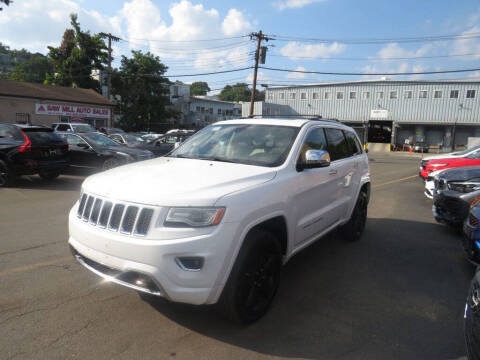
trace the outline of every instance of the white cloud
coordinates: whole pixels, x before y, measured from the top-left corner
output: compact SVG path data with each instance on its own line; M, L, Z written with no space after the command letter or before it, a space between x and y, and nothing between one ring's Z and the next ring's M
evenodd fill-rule
M284 10L290 8L301 8L305 6L309 5L313 3L317 3L325 1L326 0L283 0L285 1L280 1L272 3L280 10Z
M259 82L262 81L270 81L271 79L269 76L264 74L263 72L259 71L257 74L257 90L259 87ZM253 72L247 76L245 80L247 84L252 84L253 82Z
M378 55L381 59L396 58L405 58L418 57L426 55L430 51L432 50L433 44L426 44L415 50L408 50L398 45L398 43L390 43L378 51Z
M229 36L238 35L244 35L247 31L251 30L252 26L250 22L245 18L244 14L236 9L232 8L228 12L227 16L225 18L222 23L222 30L225 35Z
M88 29L93 32L107 31L120 34L121 30L118 24L118 17L113 17L109 18L97 12L84 9L76 2L69 0L30 0L28 1L16 1L10 7L5 7L0 17L0 42L6 44L15 49L25 48L31 51L37 51L43 53L47 53L47 45L56 46L60 44L62 36L65 30L70 24L69 14L73 13L77 13L82 29Z
M456 39L453 43L451 53L454 54L480 54L480 41L476 38L470 38ZM467 35L480 32L480 26L475 26L467 30L460 34L462 35ZM459 59L470 60L474 59L479 57L478 56L470 57L464 57Z
M288 43L280 49L280 53L285 56L291 59L296 59L308 57L309 58L328 58L333 54L337 54L342 52L346 50L346 45L336 42L329 45L321 44L304 44L294 41Z
M306 74L304 73L299 73L291 72L293 73L288 73L286 76L286 78L293 79L302 79L306 77ZM307 69L302 66L298 66L295 70L300 71L306 71Z

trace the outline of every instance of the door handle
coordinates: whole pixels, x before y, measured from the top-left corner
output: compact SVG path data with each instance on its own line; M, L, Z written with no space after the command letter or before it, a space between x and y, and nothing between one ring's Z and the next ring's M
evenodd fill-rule
M337 174L337 170L335 168L333 171L332 169L329 173L329 175L336 175Z

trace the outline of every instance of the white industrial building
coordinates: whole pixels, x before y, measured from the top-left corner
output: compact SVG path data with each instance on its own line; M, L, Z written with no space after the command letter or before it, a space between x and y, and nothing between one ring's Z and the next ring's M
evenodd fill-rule
M414 142L425 141L430 147L445 150L451 149L454 143L457 149L466 146L469 137L480 137L480 80L393 80L383 79L368 81L354 81L303 85L273 86L266 88L266 101L255 103L254 114L265 116L321 116L325 118L338 119L359 129L363 127L368 128L368 141L373 142L385 142L399 146L407 141ZM243 104L242 113L244 117L249 116L249 104Z

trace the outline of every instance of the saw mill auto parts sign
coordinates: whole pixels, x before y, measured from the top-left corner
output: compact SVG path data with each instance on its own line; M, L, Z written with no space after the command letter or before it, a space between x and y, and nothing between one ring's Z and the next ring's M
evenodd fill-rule
M35 104L35 113L39 115L52 115L69 116L73 116L83 118L87 117L96 118L103 118L107 119L110 118L110 109L106 108L102 108L86 106L65 105L55 104Z

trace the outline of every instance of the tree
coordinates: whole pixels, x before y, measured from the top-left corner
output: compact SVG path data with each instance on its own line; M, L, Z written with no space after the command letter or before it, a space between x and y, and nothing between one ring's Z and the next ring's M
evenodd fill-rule
M10 3L14 2L10 0L0 0L0 4L3 3L8 6L9 4L10 6ZM2 9L4 8L0 7L0 11L4 10Z
M251 91L247 83L238 83L232 86L227 85L223 88L218 96L220 100L227 101L232 101L236 102L245 101L250 101L251 95ZM256 90L255 95L255 100L258 101L264 100L264 93L260 91Z
M140 51L132 51L132 58L122 57L120 69L113 72L112 77L112 94L121 96L118 105L118 110L122 115L120 126L126 130L131 131L148 130L163 122L175 114L171 111L166 109L166 106L170 104L169 95L169 86L170 82L164 75L168 68L161 62L159 57L155 56L149 52L144 54Z
M44 83L47 74L53 72L53 66L47 57L46 57L41 54L34 54L25 61L16 64L12 72L8 75L8 79L12 80L28 82L39 83Z
M64 33L60 47L48 47L49 51L49 56L53 62L54 70L47 76L46 83L56 85L89 88L99 91L100 87L99 82L91 77L92 70L96 69L102 70L107 61L107 55L105 43L99 34L91 35L89 31L85 32L82 31L78 22L76 14L70 14L72 29L67 29Z
M194 96L197 95L207 95L207 91L208 92L211 90L206 82L193 82L190 87L190 94Z

